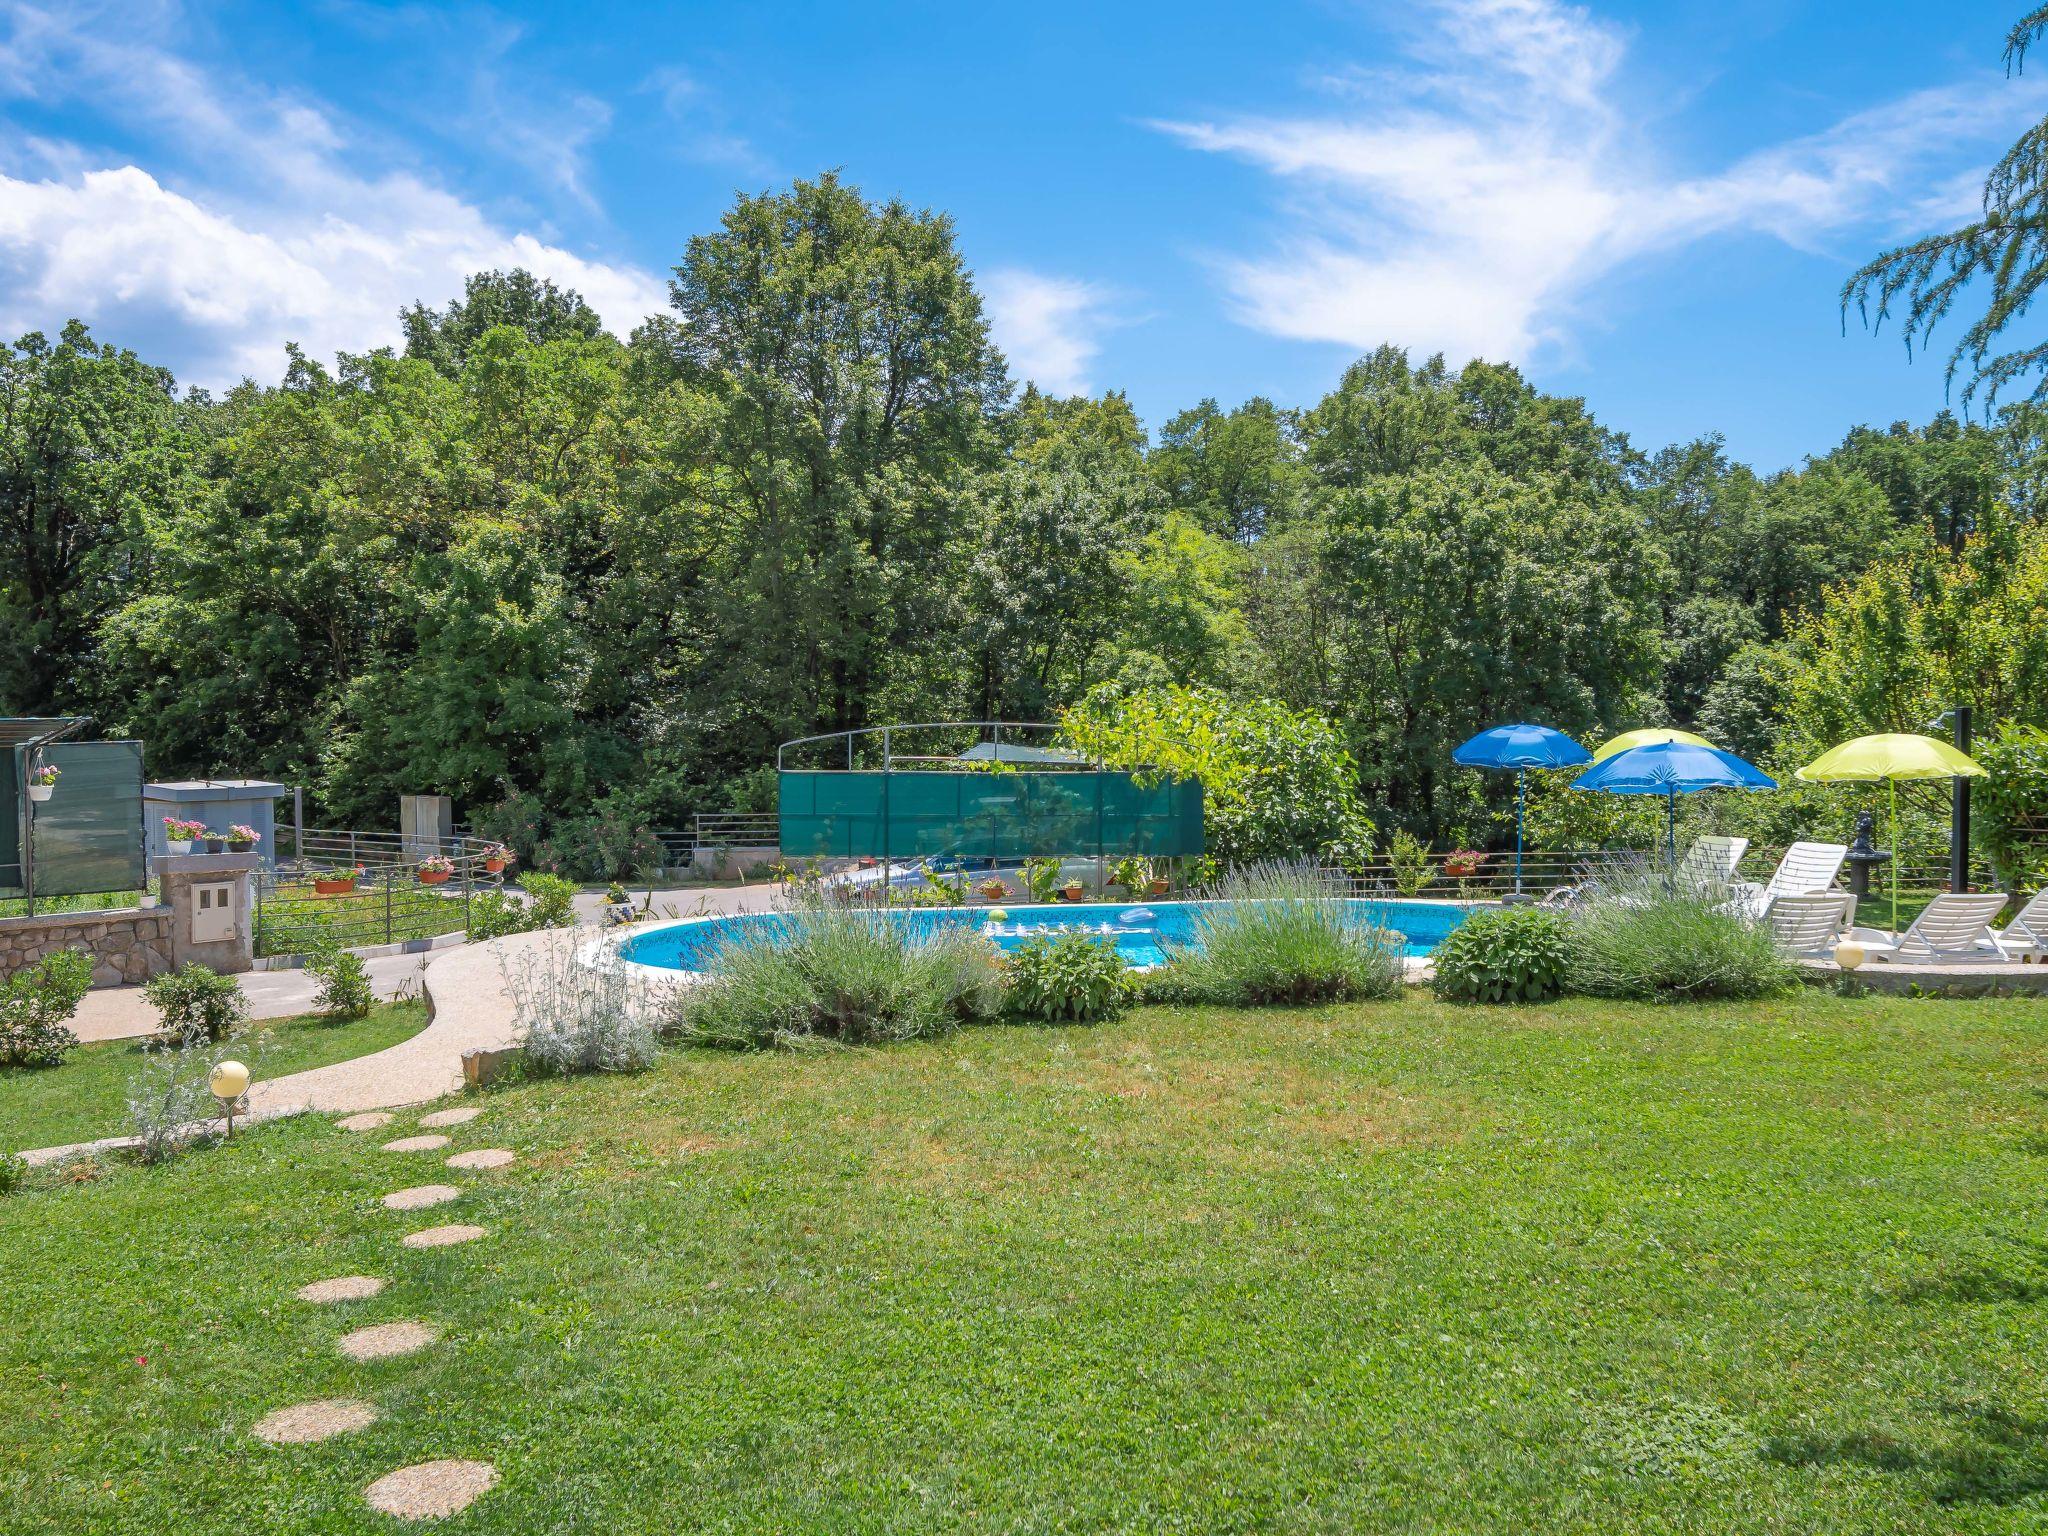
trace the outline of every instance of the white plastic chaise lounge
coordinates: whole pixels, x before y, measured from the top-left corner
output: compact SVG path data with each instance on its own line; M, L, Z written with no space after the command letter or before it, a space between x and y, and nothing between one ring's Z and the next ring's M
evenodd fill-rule
M1822 894L1783 895L1772 900L1763 918L1779 947L1792 957L1804 959L1829 959L1842 936L1853 929L1857 898L1849 893L1830 892Z
M2003 962L2010 959L1989 925L2008 900L2002 892L1979 894L1947 893L1936 895L1898 939L1880 930L1857 928L1850 936L1864 945L1870 958L1894 962L1979 961Z
M1695 838L1680 859L1677 869L1679 879L1696 886L1720 886L1732 881L1735 868L1750 844L1747 838L1716 835ZM1541 899L1541 905L1568 906L1584 894L1588 886L1598 882L1597 865L1583 865L1576 880L1550 889Z
M1725 884L1733 881L1736 868L1749 846L1749 838L1715 835L1695 837L1679 862L1677 873L1680 880L1698 884Z
M1762 886L1747 881L1737 886L1737 897L1751 916L1760 917L1766 914L1774 902L1784 897L1823 894L1829 891L1847 855L1847 845L1799 841L1789 846L1769 880Z
M2020 911L1996 936L1999 948L2012 958L2048 960L2048 889L2044 889L2025 904Z

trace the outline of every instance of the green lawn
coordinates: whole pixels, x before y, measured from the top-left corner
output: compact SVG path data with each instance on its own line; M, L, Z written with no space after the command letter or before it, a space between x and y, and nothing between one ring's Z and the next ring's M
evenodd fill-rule
M927 1045L798 1055L676 1054L644 1077L508 1087L456 1143L516 1148L522 1161L499 1174L457 1174L313 1119L276 1124L158 1171L116 1166L0 1200L0 1502L9 1532L382 1532L359 1490L394 1466L442 1456L493 1460L503 1482L449 1529L468 1532L2020 1532L2048 1520L2048 1007L2029 1001L1846 1000L1817 992L1784 1003L1675 1009L1571 1003L1538 1010L1454 1010L1423 1000L1298 1012L1145 1011L1102 1029L988 1028ZM371 1397L383 1421L326 1445L271 1449L246 1434L261 1413L307 1397ZM442 1340L419 1356L359 1366L332 1350L345 1328L404 1317L434 1322ZM336 1312L293 1300L303 1282L356 1273L389 1277L382 1297ZM379 1194L443 1177L468 1187L460 1204L409 1218L380 1209ZM468 1247L409 1252L396 1236L441 1220L479 1220L492 1235Z
M81 1045L55 1068L0 1072L0 1150L51 1146L128 1133L125 1089L144 1047L137 1040ZM363 1019L333 1024L317 1018L259 1021L237 1038L237 1054L265 1079L378 1051L406 1039L425 1026L427 1015L423 1002L382 1003Z

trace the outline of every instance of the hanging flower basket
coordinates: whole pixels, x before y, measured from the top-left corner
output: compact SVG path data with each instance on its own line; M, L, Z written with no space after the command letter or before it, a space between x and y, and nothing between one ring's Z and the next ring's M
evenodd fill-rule
M448 882L454 871L453 861L444 856L436 855L422 861L418 866L416 871L419 882L426 885L438 885Z
M510 850L502 844L488 844L481 851L482 867L489 873L495 875L502 873L513 860L513 856Z
M324 876L316 875L312 883L316 895L327 897L351 894L356 891L359 879L363 872L360 865L349 871L330 871Z
M31 771L27 788L30 802L41 804L52 798L61 770L53 765L43 765Z

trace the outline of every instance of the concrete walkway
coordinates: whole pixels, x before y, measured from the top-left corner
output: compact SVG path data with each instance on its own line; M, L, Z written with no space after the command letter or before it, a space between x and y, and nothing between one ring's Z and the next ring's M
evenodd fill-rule
M69 1026L82 1043L134 1038L156 1032L159 1016L146 1000L140 987L99 988L88 993ZM289 1017L313 1011L319 982L303 970L245 972L236 978L250 1005L250 1016L256 1020ZM364 962L375 994L384 1000L420 993L424 962L435 957L429 953L375 957Z

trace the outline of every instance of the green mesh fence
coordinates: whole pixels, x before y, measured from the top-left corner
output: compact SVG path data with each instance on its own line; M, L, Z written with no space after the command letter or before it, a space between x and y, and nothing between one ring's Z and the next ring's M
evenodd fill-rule
M41 748L41 761L62 770L52 799L33 806L35 892L38 898L144 889L147 882L142 830L142 748L136 741L58 742ZM18 848L9 854L9 839L0 842L0 876L8 894L19 895L23 881ZM25 753L19 749L9 753L15 786L26 777ZM4 801L6 815L19 802Z
M1202 786L1196 779L1143 786L1123 771L1017 771L1005 772L943 772L782 771L779 776L780 845L785 855L890 858L947 855L1012 859L1061 855L1132 854L1155 858L1198 855L1204 851Z

